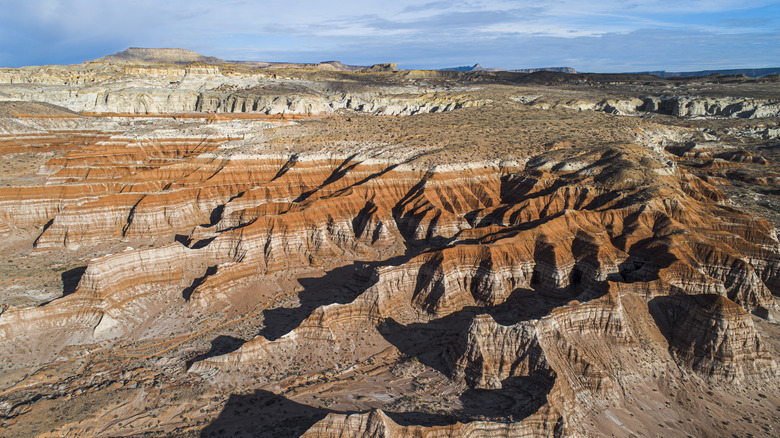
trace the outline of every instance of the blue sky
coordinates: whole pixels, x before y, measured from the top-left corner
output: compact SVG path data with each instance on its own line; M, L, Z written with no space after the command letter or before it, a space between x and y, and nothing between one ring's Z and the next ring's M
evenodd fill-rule
M677 71L751 67L780 67L780 2L732 0L600 0L469 0L431 1L343 0L339 1L289 0L261 1L241 0L0 0L0 66L10 66L78 63L132 47L179 47L230 60L315 62L333 60L362 65L393 61L403 68L440 68L478 63L487 67L514 68L569 66L581 71L606 72L657 70Z

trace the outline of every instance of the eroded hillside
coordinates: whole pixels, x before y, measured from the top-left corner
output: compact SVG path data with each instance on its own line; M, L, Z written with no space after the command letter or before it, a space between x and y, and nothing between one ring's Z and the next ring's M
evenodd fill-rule
M780 422L777 353L780 346L776 297L780 292L777 87L772 80L707 78L686 81L578 75L415 72L331 72L222 65L93 64L2 71L0 112L0 236L0 428L3 436L560 436L656 435L665 436L775 435Z

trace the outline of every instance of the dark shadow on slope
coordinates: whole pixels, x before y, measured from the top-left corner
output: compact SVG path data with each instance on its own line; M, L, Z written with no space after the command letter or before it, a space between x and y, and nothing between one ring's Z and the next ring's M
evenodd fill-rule
M319 186L315 189L306 192L300 195L294 202L302 202L312 195L326 186L335 182L343 178L346 174L357 166L363 162L358 161L347 166L348 163L358 155L356 154L348 158ZM428 154L430 152L419 153L399 163L394 164L384 168L380 171L369 175L362 179L328 196L337 197L346 193L354 187L364 184L372 180L380 177L401 165L409 163L419 158Z
M217 236L210 237L202 239L195 241L190 236L181 234L176 234L174 238L175 241L191 249L198 249L202 248L206 246L214 240Z
M349 265L333 269L321 277L302 278L298 281L304 289L296 295L300 303L299 307L289 308L284 307L270 309L263 311L264 321L264 327L258 334L270 340L275 340L294 329L316 309L321 306L335 303L344 304L351 302L370 285L364 280L368 273L364 271L368 269L365 263L357 262Z
M225 206L226 205L222 204L213 209L211 213L210 212L210 217L208 226L213 226L217 224L222 218L223 213L224 213Z
M450 246L460 245L487 244L493 243L501 239L508 239L516 236L523 231L537 228L548 222L563 216L564 212L559 212L548 216L528 222L523 222L516 225L507 226L495 232L489 233L477 238L464 239L460 240L456 240L457 237L446 241L445 245ZM514 213L510 219L510 223L516 221L515 215L518 213ZM482 227L481 223L476 226ZM484 224L489 226L489 223Z
M533 192L537 179L527 176L509 175L502 178L500 191L502 204L477 222L476 217L477 211L468 213L465 217L473 227L482 227L496 224L503 225L521 225L520 215L527 207L517 209L518 205L529 200L551 195L558 190L571 184L571 182L561 179L557 180L549 187ZM619 192L608 192L598 196L586 205L579 205L572 207L577 210L593 210L609 203L623 195ZM550 216L557 217L559 212L551 214L545 210L539 213L539 218L533 221L543 220ZM508 212L514 210L509 217L505 217Z
M352 220L352 227L354 231L355 237L357 239L361 238L366 228L370 222L373 215L377 212L378 208L373 202L369 200L363 208L358 213Z
M75 292L80 281L87 267L85 266L74 268L64 272L61 274L61 278L63 286L63 296L69 295Z
M648 310L660 332L666 339L670 346L674 343L674 332L677 325L682 325L685 323L684 318L691 315L686 315L684 303L690 305L690 301L687 297L673 296L660 296L654 298L648 302Z
M458 422L464 422L464 420L457 412L453 412L438 414L427 413L414 411L410 412L396 412L384 411L389 418L401 426L421 426L425 427L444 426L452 425Z
M335 169L333 171L329 177L315 189L302 193L299 197L294 200L294 202L302 202L304 201L313 194L320 190L324 187L337 181L344 177L344 176L362 162L353 160L358 154L354 154L347 158Z
M547 402L547 397L554 384L554 378L540 378L523 376L509 378L503 381L501 389L468 389L459 396L462 409L442 414L434 414L418 412L385 412L387 416L400 425L405 426L419 425L428 427L453 425L458 422L465 423L473 421L518 422L534 413Z
M630 283L641 282L649 282L659 279L659 271L669 266L677 260L677 257L669 252L670 248L663 240L663 238L654 238L650 237L638 241L631 246L628 251L629 257L618 266L619 272L608 276L609 281Z
M543 296L531 289L515 289L504 302L490 308L482 309L480 313L489 313L499 325L512 325L521 322L535 319L539 319L547 315L554 309L567 303L568 299L558 299L548 296Z
M415 283L415 288L412 295L412 305L426 312L431 315L436 315L441 304L441 300L444 295L445 291L444 281L442 269L443 257L441 253L435 253L432 257L419 267Z
M288 172L291 168L295 166L299 158L298 154L292 154L286 163L281 167L277 173L270 181L274 181L281 177Z
M50 219L43 227L40 233L33 243L33 247L36 248L40 239L46 231L50 228L54 221L54 219Z
M231 395L219 416L209 425L202 430L200 436L204 438L231 437L238 436L288 438L298 437L316 423L333 411L301 404L287 399L283 396L262 390L258 390L253 393L241 395L237 394Z
M554 379L534 376L522 376L508 378L502 382L502 389L469 389L462 394L460 398L463 408L459 413L461 417L473 419L484 418L499 421L518 421L536 412L540 407L546 403L546 396L553 387Z
M188 235L180 234L175 234L174 239L174 241L179 243L183 245L184 246L189 246L190 240L190 239Z
M188 287L182 291L182 296L185 300L189 300L191 296L195 289L203 283L209 276L214 275L217 271L217 266L211 266L207 268L207 269L204 275L193 280L192 284Z
M414 323L407 325L403 325L391 318L383 320L377 328L380 334L406 356L415 357L423 364L432 368L446 375L451 374L445 356L452 344L456 342L467 329L478 312L478 308L468 308L426 323Z
M345 304L351 302L374 284L377 280L373 273L376 266L401 264L409 260L413 256L409 254L377 262L364 262L358 261L351 264L328 271L325 275L320 277L302 278L298 281L304 289L297 294L300 305L293 308L277 308L265 310L263 314L264 318L264 327L258 334L272 341L277 339L297 327L318 307L331 304Z
M230 353L236 350L247 341L240 338L236 338L231 336L227 336L221 335L211 341L211 347L209 351L192 358L186 362L186 368L189 369L192 364L209 358Z
M374 179L378 178L400 166L404 164L410 163L424 156L429 154L431 152L425 152L416 154L409 158L401 162L387 166L380 171L369 175L363 179L333 194L334 197L340 196L348 191L354 187L356 187L366 183Z
M524 321L541 318L554 309L566 303L566 300L540 296L536 291L525 289L517 289L502 303L496 306L478 307L467 307L446 316L423 323L415 323L403 325L391 318L383 320L377 328L384 338L407 356L415 357L422 363L446 375L451 375L450 361L453 355L459 355L460 351L465 345L465 336L476 315L489 314L501 325L512 325Z
M602 208L608 204L618 201L623 195L621 191L609 191L598 195L595 197L586 205L581 210L594 210Z
M190 244L189 248L192 249L200 249L205 247L209 244L214 240L215 240L217 236L214 236L196 241Z
M420 205L410 209L409 207L424 194L426 182L435 175L432 171L428 171L393 207L391 211L399 231L408 243L415 243L414 234L425 215L432 209L423 202L421 207ZM427 242L431 244L434 242Z

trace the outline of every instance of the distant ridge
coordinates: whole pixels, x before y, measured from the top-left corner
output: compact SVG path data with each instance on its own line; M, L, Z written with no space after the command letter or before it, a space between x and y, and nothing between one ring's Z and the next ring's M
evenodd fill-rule
M376 72L388 72L399 71L395 63L383 63L379 64L374 64L365 71Z
M571 74L577 74L578 72L574 69L570 67L547 67L543 68L536 68L518 69L508 70L512 72L527 73L532 73L544 71L559 72Z
M758 78L769 75L780 74L780 67L776 67L775 68L745 69L708 70L688 72L649 71L633 73L634 74L649 74L664 78L706 76L715 74L730 75L743 75L754 78Z
M556 67L536 68L516 69L508 70L497 68L485 68L478 63L472 66L464 66L445 68L439 69L439 71L459 71L463 72L476 71L506 71L522 73L532 73L540 71L550 71L574 74L578 72L570 67Z
M441 71L476 71L481 68L480 64L476 64L472 66L460 66L456 67L444 68L438 69Z
M336 71L356 71L371 68L368 66L363 66L347 65L337 61L327 61L316 63L304 63L282 62L254 61L230 60L224 62L231 64L241 65L249 67L258 68L276 69L291 68L314 69Z
M179 64L188 64L194 62L200 62L210 64L222 64L226 61L215 57L209 57L202 55L190 50L177 48L143 48L131 47L124 51L115 54L102 57L95 60L96 62L113 63L119 63L123 62L134 63L156 63Z
M448 68L443 68L439 71L503 71L502 69L496 68L487 68L483 67L478 63L472 66L463 66Z
M235 64L249 67L267 69L281 69L290 68L313 69L329 71L368 71L377 72L400 71L395 63L376 64L371 66L359 65L347 65L335 60L313 63L278 62L256 61L226 61L217 57L205 56L191 50L178 48L147 48L131 47L123 51L96 59L90 62L115 63L181 64L202 63L217 65L224 64ZM770 68L754 68L711 70L691 71L687 72L653 71L632 72L622 73L632 75L650 75L662 78L692 77L714 75L742 75L752 78L759 78L770 75L780 75L780 66ZM486 67L477 64L471 65L441 68L437 71L474 72L506 72L521 73L554 72L570 74L579 74L573 67L552 67L509 69Z

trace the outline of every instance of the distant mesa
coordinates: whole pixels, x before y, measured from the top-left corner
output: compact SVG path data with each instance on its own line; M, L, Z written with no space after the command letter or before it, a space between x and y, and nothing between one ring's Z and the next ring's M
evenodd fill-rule
M398 69L396 65L396 63L384 63L380 64L376 64L365 70L369 71L374 72L385 72L398 71Z
M96 62L113 63L119 63L123 62L132 63L157 63L180 64L187 64L195 62L200 62L210 64L225 64L224 60L214 57L209 57L202 55L190 50L177 48L143 48L131 47L124 51L119 52L115 54L102 57L95 60Z
M576 70L570 67L550 67L538 68L516 69L508 70L497 68L489 68L483 67L478 63L471 66L463 66L439 69L442 71L458 71L462 72L483 71L507 71L521 73L532 73L542 71L547 71L560 72L572 74L577 74Z
M224 60L216 57L205 56L188 49L172 48L142 48L132 47L123 51L96 59L92 62L113 63L164 64L179 64L202 63L217 65L228 64L233 64L256 68L279 69L299 68L332 71L356 71L360 70L377 71L398 71L395 63L378 64L371 66L361 66L347 65L337 61L327 61L316 63L277 62L257 61Z
M248 61L230 60L225 63L257 68L272 69L293 69L297 68L306 69L315 69L327 71L357 71L367 69L371 67L365 66L347 65L337 61L327 61L316 63L300 63L278 62Z
M318 64L321 65L329 65L333 67L335 69L341 71L345 71L359 69L365 67L359 66L354 66L343 64L342 62L334 60L330 60L332 61L324 61Z
M179 64L202 63L217 65L224 64L233 64L256 68L271 69L314 69L328 71L356 71L385 72L400 71L395 63L381 63L370 66L360 65L348 65L338 61L326 61L315 63L278 62L225 60L215 57L201 55L191 50L178 48L144 48L132 47L123 51L96 59L92 62L113 63L165 64ZM663 78L692 77L714 75L742 75L753 78L759 78L771 75L780 75L780 67L772 68L707 70L683 72L653 71L626 73L636 75L652 75ZM501 72L506 71L516 73L556 72L571 74L579 73L572 67L551 67L508 69L485 67L477 64L437 69L441 71L470 72Z
M681 72L653 71L639 72L634 74L648 74L664 78L687 77L701 76L718 75L742 75L753 78L759 78L770 75L780 75L780 67L775 67L774 68L744 69L705 70L699 71Z
M478 63L471 66L462 66L447 68L443 68L439 70L443 71L462 71L466 72L471 71L485 71L485 69Z
M577 74L578 72L574 69L570 67L546 67L542 68L536 68L518 69L508 70L512 72L525 73L531 73L548 71L551 72L560 72L570 74Z

